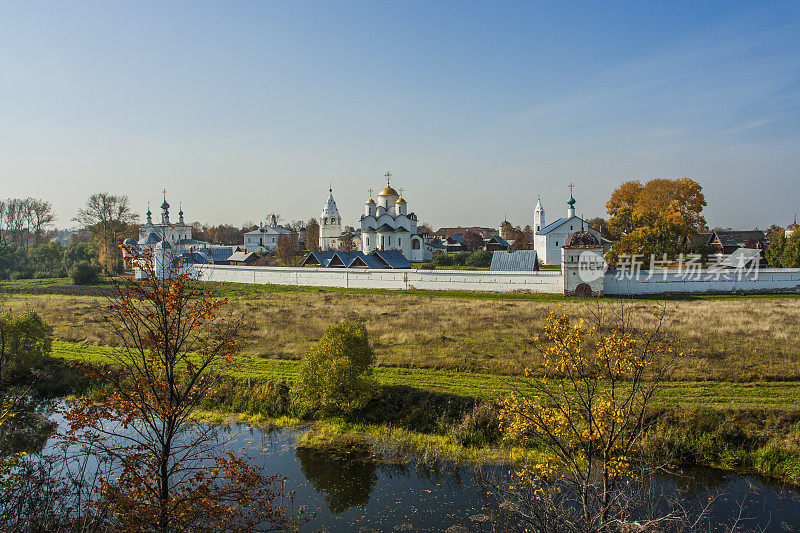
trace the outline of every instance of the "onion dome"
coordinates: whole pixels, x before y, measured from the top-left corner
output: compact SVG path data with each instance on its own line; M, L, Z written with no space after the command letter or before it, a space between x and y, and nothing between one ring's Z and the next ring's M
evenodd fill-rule
M396 201L395 203L398 204L405 204L407 203L400 195Z
M393 188L389 185L387 184L385 188L381 190L378 196L399 196L398 192Z
M574 205L576 202L576 201L572 195L571 193L570 199L566 202L572 207L574 207Z
M570 235L566 242L565 247L570 248L593 248L600 247L600 243L596 236L590 232L585 230L580 230Z

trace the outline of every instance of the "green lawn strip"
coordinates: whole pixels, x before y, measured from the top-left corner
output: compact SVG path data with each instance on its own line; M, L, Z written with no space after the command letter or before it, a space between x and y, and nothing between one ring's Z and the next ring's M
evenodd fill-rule
M711 381L677 382L666 382L655 403L664 407L731 409L747 409L756 408L782 410L797 409L800 404L800 382L762 382L740 383ZM445 370L377 366L374 375L380 384L407 386L419 389L477 398L494 398L501 397L519 387L525 393L528 389L508 376L469 373ZM298 361L260 358L242 356L237 361L239 367L233 374L237 378L260 380L268 379L293 381L300 365ZM81 361L92 364L108 364L114 348L59 341L54 341L53 356L72 361Z

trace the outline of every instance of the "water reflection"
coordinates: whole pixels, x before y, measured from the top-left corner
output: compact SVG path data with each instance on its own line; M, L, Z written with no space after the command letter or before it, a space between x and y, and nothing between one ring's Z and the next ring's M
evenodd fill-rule
M337 460L332 458L330 453L302 448L297 450L296 457L300 461L302 473L311 484L316 492L321 493L331 513L338 514L352 507L366 508L370 495L378 480L376 463L370 460Z
M49 420L52 410L49 402L28 397L24 397L15 401L14 416L8 423L0 425L0 455L7 456L20 453L33 454L40 454L44 449L48 440L57 427L57 423Z
M287 491L296 491L295 504L305 506L314 517L307 530L341 531L376 530L444 531L455 526L471 531L489 528L488 524L479 523L476 518L492 513L479 482L474 478L472 469L444 463L434 464L415 463L387 464L373 459L368 448L352 447L344 453L296 447L303 430L261 431L251 427L233 425L221 428L225 448L247 455L268 474L287 476ZM766 526L767 531L800 531L800 493L796 488L759 476L748 476L707 468L693 468L662 477L654 482L666 497L676 497L688 506L703 506L712 495L720 495L711 512L710 523L717 524L729 522L731 515L738 512L740 501L745 503L745 515L755 519L744 524L747 530ZM53 423L46 419L50 411L47 404L31 402L21 414L0 431L0 448L5 452L13 450L35 454L41 452L60 416L52 416ZM503 468L486 469L481 472L502 475Z

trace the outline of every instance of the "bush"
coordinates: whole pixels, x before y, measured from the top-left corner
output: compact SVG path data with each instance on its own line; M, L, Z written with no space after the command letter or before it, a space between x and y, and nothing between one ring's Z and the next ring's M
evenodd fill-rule
M69 275L74 284L78 285L82 285L95 283L99 280L100 267L87 261L79 261L73 265L69 272Z
M463 251L454 253L456 254L452 254L453 264L457 266L464 266L467 260L473 252Z
M433 263L429 262L424 262L417 265L418 270L419 269L426 270L432 270L436 267Z
M473 268L477 268L490 267L493 253L489 251L481 250L473 251L466 260L466 265Z
M18 376L29 372L32 368L40 366L44 358L50 355L53 341L53 328L45 323L39 315L31 310L21 314L6 313L0 316L0 370L0 379L5 379L12 375Z
M448 254L438 251L433 254L431 261L434 265L439 266L453 266L454 262L452 256Z
M64 248L62 260L65 271L69 273L77 262L92 262L97 260L97 251L96 246L92 243L72 243Z
M474 405L473 409L464 416L460 423L453 428L452 437L455 441L463 446L479 446L497 442L501 436L499 420L499 409L494 403L487 401L483 401Z
M364 323L348 320L328 328L316 345L304 355L300 365L298 380L293 390L294 398L300 405L326 413L349 413L367 403L371 396L374 386L374 381L371 377L374 364L374 354L369 344Z

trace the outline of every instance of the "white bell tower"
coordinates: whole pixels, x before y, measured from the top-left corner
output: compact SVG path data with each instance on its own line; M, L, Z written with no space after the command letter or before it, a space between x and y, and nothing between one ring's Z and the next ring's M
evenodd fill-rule
M319 222L320 226L319 241L320 250L329 250L338 248L339 242L342 232L341 218L332 195L332 186L329 190L329 196L323 208Z
M534 212L534 226L533 224L534 233L539 231L546 226L545 219L545 212L543 207L541 203L541 199L539 196Z

